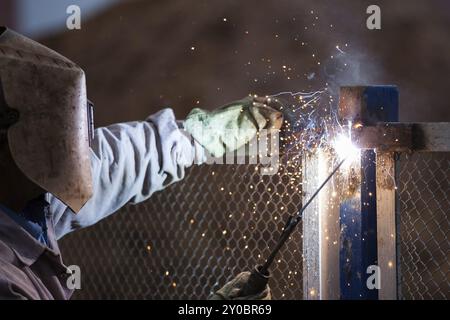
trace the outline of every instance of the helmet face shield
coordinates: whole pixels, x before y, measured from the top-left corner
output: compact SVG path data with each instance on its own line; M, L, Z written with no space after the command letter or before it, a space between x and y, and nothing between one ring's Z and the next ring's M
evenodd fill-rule
M7 29L0 37L0 80L4 101L8 107L17 111L19 115L18 121L9 127L7 133L10 152L16 164L29 179L58 198L76 213L92 197L92 180L90 164L90 144L93 134L92 104L88 103L86 96L85 76L80 68L55 52Z

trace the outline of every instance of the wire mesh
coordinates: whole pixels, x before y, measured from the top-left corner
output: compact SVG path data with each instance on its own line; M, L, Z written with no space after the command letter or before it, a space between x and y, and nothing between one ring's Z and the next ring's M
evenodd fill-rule
M281 165L276 175L261 175L257 165L209 165L195 166L189 169L184 180L172 185L165 190L155 194L147 201L138 205L126 207L120 212L90 228L73 233L62 240L61 247L66 264L78 264L82 272L82 289L76 291L73 298L78 299L201 299L205 298L241 271L248 270L262 262L277 239L288 214L295 214L301 201L299 160L291 160L288 165ZM302 299L302 249L301 224L280 254L280 258L274 266L269 284L275 299Z
M399 255L400 267L399 271L400 287L400 296L405 299L450 299L450 242L449 238L450 222L450 153L414 153L410 154L402 154L399 160L399 196L400 200L399 235Z
M276 240L288 214L294 214L301 203L299 160L292 160L288 165L281 165L278 174L262 176L256 165L209 165L195 166L188 170L185 179L152 196L149 200L139 205L126 207L111 217L94 226L67 236L61 244L66 263L80 265L82 272L82 289L75 292L74 299L203 299L241 271L250 269L265 258ZM448 235L450 228L450 153L414 153L400 155L398 180L400 211L398 224L399 254L399 296L404 299L450 299L450 243ZM275 299L302 299L302 247L301 226L299 226L274 267L270 285Z

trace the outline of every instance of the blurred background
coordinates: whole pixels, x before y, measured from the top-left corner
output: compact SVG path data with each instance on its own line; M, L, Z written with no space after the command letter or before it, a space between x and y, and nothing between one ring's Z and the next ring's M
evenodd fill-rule
M450 44L448 37L450 26L450 2L445 0L382 1L302 0L259 1L175 0L167 1L71 0L2 0L0 12L2 23L45 44L76 62L86 71L89 97L96 104L96 125L104 125L119 121L142 119L163 107L172 106L180 119L193 107L213 108L251 93L270 94L282 91L306 91L322 89L329 81L335 86L342 84L394 84L399 86L401 102L401 121L450 121L450 111L448 100L450 65ZM350 71L344 75L330 76L326 69L332 58L344 51ZM366 26L366 9L372 3L381 7L382 30L368 30ZM65 23L68 16L65 9L71 4L77 4L81 9L81 30L68 30Z
M239 1L211 0L128 0L0 0L0 22L46 45L79 64L86 71L89 99L95 103L96 126L102 126L117 122L142 119L164 107L171 106L180 120L194 107L213 108L251 93L264 95L287 91L314 91L328 87L332 95L338 94L339 85L393 84L400 88L400 121L450 121L449 89L450 59L450 2L446 0L412 1L318 0ZM279 175L261 177L252 165L192 167L185 179L137 206L127 206L122 212L92 227L70 235L61 242L66 264L77 263L83 271L83 289L76 292L74 298L119 298L142 299L204 298L235 274L254 265L274 242L274 231L281 229L286 214L294 214L301 203L299 163L292 163L291 167L281 167ZM399 285L400 297L408 299L449 298L448 273L450 269L448 209L450 205L450 168L448 154L403 154L399 163L399 189L401 208L399 242L401 279ZM273 272L271 287L275 299L302 299L302 237L299 231L285 249ZM366 9L371 3L381 7L381 30L368 30ZM81 10L81 30L67 30L67 6L77 4Z

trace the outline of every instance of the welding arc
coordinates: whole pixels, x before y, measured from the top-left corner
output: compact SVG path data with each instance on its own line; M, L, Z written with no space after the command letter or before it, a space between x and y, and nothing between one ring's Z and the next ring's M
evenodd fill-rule
M346 160L346 157L338 163L338 164L330 174L319 187L304 205L301 207L296 215L290 215L286 222L285 226L276 245L263 265L257 265L252 272L246 285L241 290L240 295L243 296L255 294L264 290L270 275L269 269L276 256L294 230L295 228L302 218L303 213L310 204L328 182L334 175Z

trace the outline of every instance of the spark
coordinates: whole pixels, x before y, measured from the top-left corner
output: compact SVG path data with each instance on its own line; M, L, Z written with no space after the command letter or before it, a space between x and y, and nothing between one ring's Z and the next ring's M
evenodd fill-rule
M339 45L336 45L336 48L340 53L345 54L345 52L344 51L340 49Z

